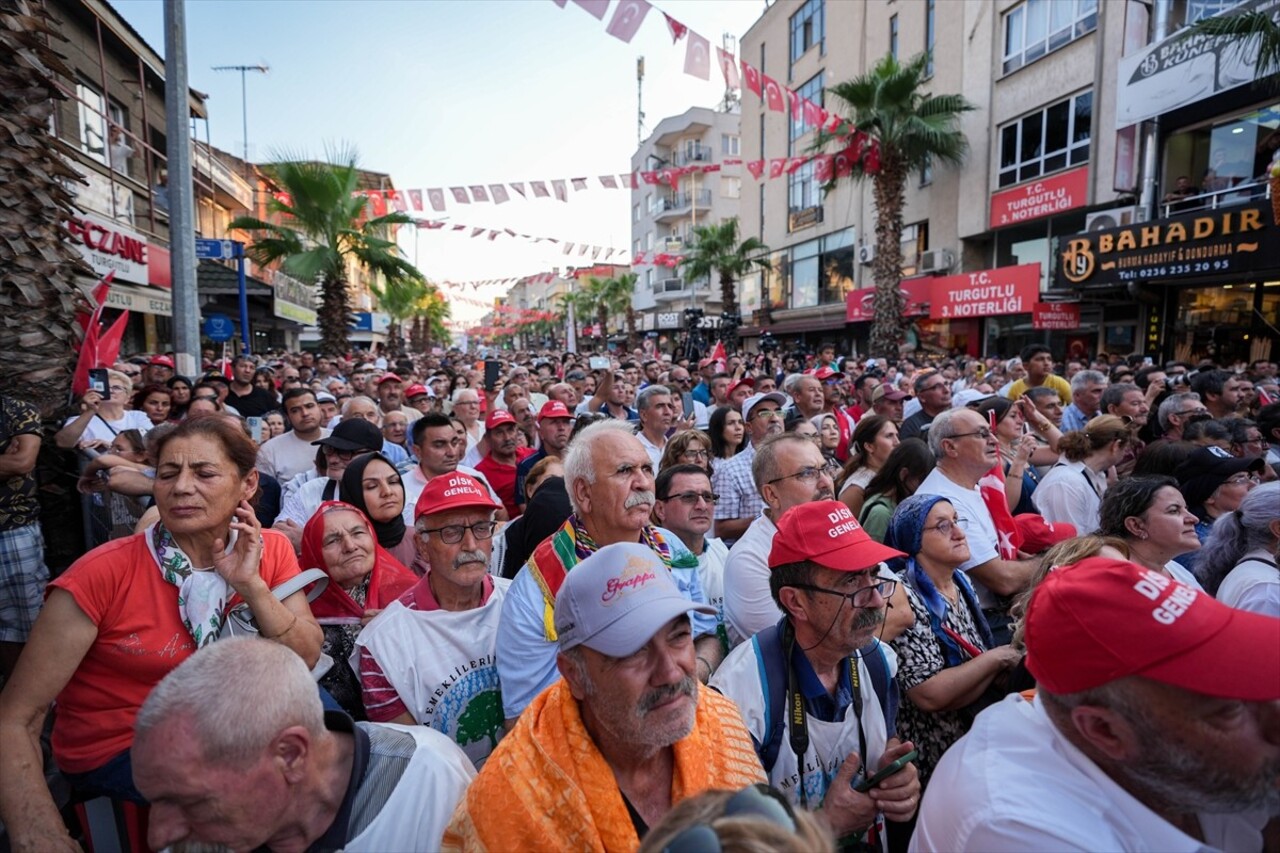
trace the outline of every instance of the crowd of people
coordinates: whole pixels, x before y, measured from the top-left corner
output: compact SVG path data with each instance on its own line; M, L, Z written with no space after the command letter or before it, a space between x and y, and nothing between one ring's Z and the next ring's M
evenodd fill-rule
M244 355L199 377L176 376L170 355L138 356L111 365L105 392L87 391L50 441L75 454L90 538L83 557L49 577L35 471L42 422L31 404L0 396L0 821L14 851L78 850L82 841L137 849L328 850L1256 850L1280 848L1280 385L1275 362L1225 366L1111 357L1074 361L1034 343L1012 359L844 359L832 343L810 353L683 359L648 349L599 353L445 351L388 361L371 353Z

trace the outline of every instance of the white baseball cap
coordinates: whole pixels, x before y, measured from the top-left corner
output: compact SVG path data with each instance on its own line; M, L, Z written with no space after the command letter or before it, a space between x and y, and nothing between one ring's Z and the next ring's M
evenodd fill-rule
M776 402L780 408L787 406L788 401L787 397L782 392L774 391L770 392L753 394L744 401L742 408L742 416L745 421L749 421L754 407L763 401L770 400Z

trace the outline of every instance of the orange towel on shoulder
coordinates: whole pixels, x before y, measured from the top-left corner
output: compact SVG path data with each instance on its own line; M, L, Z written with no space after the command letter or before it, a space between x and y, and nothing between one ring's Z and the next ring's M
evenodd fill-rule
M513 730L500 742L458 806L442 842L445 851L596 851L600 853L632 853L640 843L612 772L585 729L578 705L563 679L542 692L524 712ZM674 745L673 804L709 789L738 789L766 779L738 707L730 700L700 685L695 730Z

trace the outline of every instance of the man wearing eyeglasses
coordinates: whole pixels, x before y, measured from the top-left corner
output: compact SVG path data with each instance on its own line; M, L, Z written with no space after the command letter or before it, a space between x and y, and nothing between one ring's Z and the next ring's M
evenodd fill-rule
M708 602L717 611L717 634L721 639L723 652L729 651L724 608L724 569L729 551L719 538L706 536L712 525L712 517L718 496L713 492L710 479L702 467L695 464L678 464L660 471L655 481L656 502L653 515L659 525L677 536L698 560L698 574ZM704 678L710 675L710 664L699 660L699 677Z
M924 438L932 422L936 417L949 409L952 401L952 383L937 371L923 371L914 378L913 387L920 409L904 420L899 431L900 439L915 438Z
M768 558L770 593L783 617L732 652L713 678L710 685L738 704L770 781L791 803L822 811L837 836L885 850L884 819L909 823L919 803L920 785L915 765L909 763L868 789L864 783L915 748L896 737L896 655L878 639L897 582L881 574L882 561L904 555L871 539L840 501L823 500L797 505L780 516Z
M457 742L479 769L505 733L496 660L498 627L503 597L510 581L492 576L488 570L498 507L482 484L466 474L455 473L435 478L426 485L415 506L415 545L420 562L429 567L420 581L363 628L357 640L363 701L371 722L425 725L443 732Z
M757 394L748 398L741 408L750 441L749 445L728 461L716 466L713 473L713 490L722 497L715 510L715 519L719 535L730 545L743 535L760 514L764 504L752 475L753 463L757 449L767 438L784 432L784 423L781 410L787 398L778 391L765 394Z

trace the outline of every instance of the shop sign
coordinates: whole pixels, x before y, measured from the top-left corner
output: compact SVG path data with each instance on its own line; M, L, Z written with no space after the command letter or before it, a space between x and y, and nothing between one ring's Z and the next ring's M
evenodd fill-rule
M1088 166L1082 167L992 194L990 208L990 227L995 228L1029 221L1047 216L1055 215L1087 204L1088 180Z
M663 312L657 314L657 328L679 328L681 325L681 314L678 312Z
M1035 302L1032 312L1033 329L1042 330L1072 330L1080 327L1081 319L1081 308L1079 303L1051 303Z
M161 316L172 316L173 308L170 293L157 289L114 284L109 288L105 307Z
M317 313L315 308L313 288L307 286L288 275L276 273L272 276L273 300L273 312L275 316L306 326L315 326L317 322Z
M350 328L355 331L385 334L390 330L390 316L382 312L369 312L356 312Z
M66 224L73 246L99 276L115 270L116 279L146 284L148 280L148 244L142 235L118 223L89 214L67 217Z
M1225 91L1253 82L1258 76L1258 51L1247 47L1251 42L1224 36L1186 35L1180 32L1123 58L1119 62L1116 110L1116 127L1125 127L1195 103ZM1280 24L1280 0L1254 0L1234 8L1231 13L1263 12Z
M1066 240L1054 281L1057 287L1109 285L1142 280L1176 280L1235 274L1244 275L1280 269L1280 238L1269 202L1265 201L1201 211L1116 228L1080 234Z
M937 278L933 279L930 286L930 317L934 319L969 318L1029 313L1038 300L1041 277L1041 265L1034 263Z
M930 284L933 278L914 278L901 281L899 287L904 299L905 308L904 316L919 316L928 314L928 305L930 301ZM874 317L874 301L875 287L852 290L846 297L846 322L870 322Z

